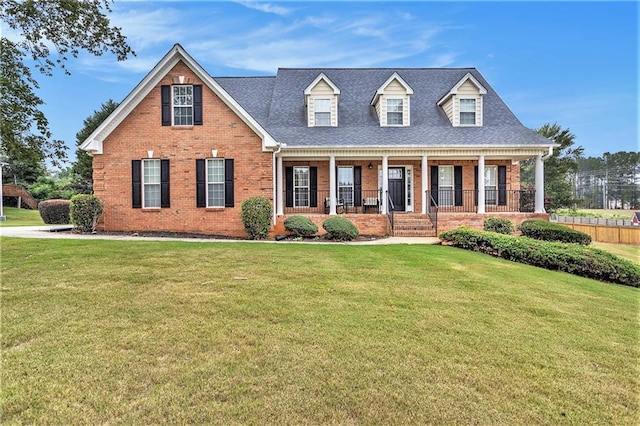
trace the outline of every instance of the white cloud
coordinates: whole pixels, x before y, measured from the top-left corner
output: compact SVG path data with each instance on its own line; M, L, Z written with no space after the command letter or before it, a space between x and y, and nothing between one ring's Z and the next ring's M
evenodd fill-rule
M287 8L269 3L257 1L238 0L234 2L248 8L253 9L267 13L270 13L283 16L288 14L292 11Z

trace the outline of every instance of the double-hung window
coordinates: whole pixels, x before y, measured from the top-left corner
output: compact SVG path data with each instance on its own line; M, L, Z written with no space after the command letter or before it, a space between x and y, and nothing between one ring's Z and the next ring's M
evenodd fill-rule
M294 167L293 173L294 207L309 207L309 200L310 202L309 193L310 186L309 171L309 167Z
M338 167L338 199L344 202L346 206L353 206L354 198L354 168L350 166L348 167Z
M497 203L498 190L497 183L497 166L486 166L484 170L485 190L485 205L496 205Z
M207 166L206 182L207 188L207 207L225 207L225 160L221 158L212 158L206 160Z
M331 99L314 99L314 114L315 126L331 126Z
M476 99L460 99L460 125L476 125Z
M142 187L143 201L142 208L161 208L161 161L158 159L146 159L142 161L143 176Z
M403 99L389 98L387 101L387 125L403 125Z
M173 122L175 126L189 126L193 125L193 85L172 85L173 93Z
M454 206L454 166L438 166L438 194L439 204L442 206Z

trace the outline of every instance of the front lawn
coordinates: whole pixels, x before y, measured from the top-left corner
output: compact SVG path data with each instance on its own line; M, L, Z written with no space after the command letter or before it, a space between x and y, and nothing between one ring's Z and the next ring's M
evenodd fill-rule
M13 207L3 207L3 212L6 218L6 221L0 221L0 227L19 226L37 226L44 225L39 213L38 210L20 209Z
M638 289L596 281L522 265L450 247L410 245L374 246L188 242L132 242L85 240L38 240L1 238L2 305L2 423L88 424L107 423L258 424L262 423L495 424L569 423L574 424L636 424L638 418L639 360Z

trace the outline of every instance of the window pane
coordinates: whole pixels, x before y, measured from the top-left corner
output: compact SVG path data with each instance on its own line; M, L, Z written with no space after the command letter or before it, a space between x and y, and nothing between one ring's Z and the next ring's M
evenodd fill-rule
M403 99L387 99L387 125L403 125Z
M144 207L149 208L160 207L160 201L161 191L160 184L145 184L143 189L144 195Z
M207 159L207 207L224 207L224 182L225 178L224 163L224 159Z
M485 187L490 186L496 186L497 184L497 166L486 166L484 171L485 173Z
M453 187L454 180L453 175L454 175L453 171L453 166L441 166L438 168L439 176L439 187Z
M294 167L294 207L309 207L309 167Z
M193 125L193 86L173 86L173 103L174 125Z
M314 103L315 112L330 112L331 104L331 100L329 99L316 99L315 98Z
M460 124L476 124L475 121L475 113L465 112L461 112L460 115Z
M338 167L338 184L339 186L348 185L353 185L353 168L351 167Z
M156 159L151 160L143 160L142 165L143 163L143 183L148 184L160 183L160 160Z
M316 112L315 115L315 126L330 126L331 124L331 117L330 113L320 112Z
M460 99L460 111L463 112L475 112L475 99Z

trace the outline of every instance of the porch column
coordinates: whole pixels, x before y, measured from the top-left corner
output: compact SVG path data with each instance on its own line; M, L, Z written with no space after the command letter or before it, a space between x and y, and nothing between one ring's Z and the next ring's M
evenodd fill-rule
M477 213L480 214L485 214L485 181L484 177L485 171L485 160L484 155L480 155L478 159L478 174L477 178L478 186L477 202L478 200Z
M381 211L382 214L388 214L388 156L384 155L382 158L382 178Z
M541 155L537 155L535 163L535 200L534 213L545 213L544 204L544 164Z
M428 213L429 200L426 193L428 186L428 175L427 156L423 154L421 161L421 178L422 200L422 214L424 215Z
M277 215L282 216L284 213L283 199L285 195L283 185L283 162L282 157L278 156L277 159L276 184L277 191L276 198L276 209Z
M330 193L329 191L330 197L330 204L329 215L336 215L336 196L337 198L336 189L336 169L335 156L331 154L329 164L329 178Z

